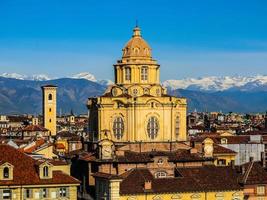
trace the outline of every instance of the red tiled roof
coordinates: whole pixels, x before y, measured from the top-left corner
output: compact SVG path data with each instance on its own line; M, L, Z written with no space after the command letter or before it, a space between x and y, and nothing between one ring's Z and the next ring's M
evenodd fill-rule
M56 143L55 146L56 149L65 149L65 148L64 144L60 143Z
M0 159L5 162L7 162L14 166L13 176L13 180L0 180L0 186L23 185L33 185L54 184L79 184L78 180L60 171L53 171L53 178L51 179L40 179L38 172L38 161L35 160L29 156L23 153L8 145L6 145L2 144L1 146L0 144L0 153L1 157Z
M246 172L241 175L241 179L243 183L243 184L247 185L262 184L267 184L267 170L266 172L260 162L250 162L241 166L241 168L244 167Z
M236 152L232 150L216 144L214 144L214 149L213 153L216 155L217 154L238 154Z
M109 174L107 173L97 172L92 175L95 177L107 179L120 179L122 178L118 175Z
M209 135L206 135L202 136L192 137L191 140L193 142L203 142L207 137L211 138L214 142L215 143L220 144L222 138L226 138L227 140L227 144L245 144L249 143L250 139L250 136L223 136Z
M96 162L109 162L128 163L144 163L153 162L153 157L160 156L168 157L169 161L174 162L188 162L207 161L213 159L211 158L206 158L201 155L203 154L195 153L190 153L190 150L181 150L183 149L176 151L169 152L171 151L159 151L141 152L141 153L129 151L125 151L123 155L117 156L116 158L108 160L95 160ZM94 160L90 160L90 161L94 161Z
M32 153L37 150L39 149L46 144L47 147L51 146L53 144L46 141L42 138L38 140L36 140L34 145L29 147L26 146L26 147L20 150L26 153Z
M238 175L235 170L230 167L224 167L206 166L203 167L189 168L177 168L177 173L181 176L172 178L155 178L148 169L134 169L129 173L128 171L126 176L120 176L124 178L121 184L120 188L120 192L122 195L131 194L139 194L144 193L144 181L152 181L152 189L146 192L157 193L182 192L189 192L212 191L240 190L242 189L238 182Z
M26 131L30 132L37 131L45 132L49 131L49 130L41 126L37 125L30 125L26 126L26 127L22 129L22 131Z

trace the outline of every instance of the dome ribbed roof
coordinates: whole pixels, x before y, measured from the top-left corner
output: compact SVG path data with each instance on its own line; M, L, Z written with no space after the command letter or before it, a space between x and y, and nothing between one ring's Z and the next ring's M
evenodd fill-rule
M133 31L133 35L131 39L128 42L123 49L123 58L129 58L133 57L134 58L136 57L140 59L141 58L151 58L151 49L147 42L143 39L141 35L141 31L139 27L135 27Z

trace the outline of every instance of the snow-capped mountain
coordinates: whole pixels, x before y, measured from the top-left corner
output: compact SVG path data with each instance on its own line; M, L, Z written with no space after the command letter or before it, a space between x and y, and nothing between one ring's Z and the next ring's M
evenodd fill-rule
M239 76L226 76L222 77L216 76L210 76L198 78L191 78L172 80L167 80L163 82L164 86L171 90L179 89L183 89L199 91L206 91L210 92L219 91L233 90L244 91L267 91L267 75L258 75L254 76L247 77ZM22 80L27 80L44 81L58 79L56 78L52 78L44 74L34 75L24 75L16 73L4 73L0 75L0 77L11 78ZM105 86L112 84L114 83L110 80L99 80L92 74L88 72L84 72L69 76L65 78L80 79L85 79L99 84Z
M85 79L91 81L96 82L102 85L104 85L104 86L113 84L113 81L107 79L103 80L97 80L94 75L88 72L83 72L72 76L71 78L78 79Z
M2 73L4 74L0 74L0 77L11 78L21 80L27 80L42 81L53 80L58 78L52 78L47 75L43 74L28 75L24 75L16 73ZM112 81L107 79L108 80L97 80L94 75L88 72L83 72L70 76L69 76L65 78L78 79L85 79L90 81L99 83L99 84L104 86L109 85L114 83Z
M255 76L248 77L236 76L231 76L219 77L213 76L198 78L189 78L178 80L167 80L163 82L163 85L168 88L172 90L177 89L186 89L190 90L209 91L215 91L236 90L246 91L253 90L263 90L267 91L267 76L262 75L259 75Z
M51 80L51 78L50 78L46 75L42 74L38 74L37 76L37 74L31 75L24 75L16 73L2 73L4 74L0 74L0 77L11 78L22 80L29 80L42 81Z
M93 74L87 72L83 72L78 74L77 74L70 77L70 78L79 79L85 79L90 81L97 82L97 80Z

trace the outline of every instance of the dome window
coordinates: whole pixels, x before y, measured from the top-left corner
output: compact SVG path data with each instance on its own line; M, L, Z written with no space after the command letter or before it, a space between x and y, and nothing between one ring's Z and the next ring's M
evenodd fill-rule
M148 79L148 67L144 66L141 68L141 80L143 81L147 81Z
M131 81L131 68L130 67L126 67L125 70L125 80L127 81Z

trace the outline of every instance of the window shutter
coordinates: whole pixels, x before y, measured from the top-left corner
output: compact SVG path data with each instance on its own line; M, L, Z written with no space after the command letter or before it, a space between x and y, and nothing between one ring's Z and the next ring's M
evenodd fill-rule
M66 190L66 197L69 197L69 187L67 187Z
M3 193L2 189L0 189L0 199L2 199L2 193Z
M31 199L33 196L33 190L31 189L29 189L30 197Z
M56 197L59 198L59 187L56 191Z
M50 189L48 187L46 190L47 197L50 198Z
M38 196L41 198L43 198L43 189L40 189L39 192L40 195Z
M26 189L23 189L23 196L25 200L26 198Z

